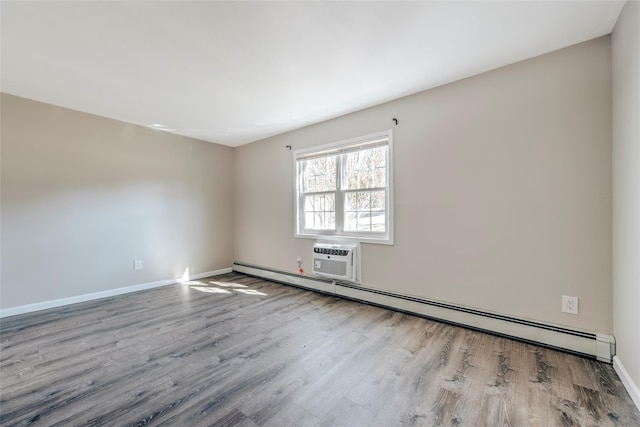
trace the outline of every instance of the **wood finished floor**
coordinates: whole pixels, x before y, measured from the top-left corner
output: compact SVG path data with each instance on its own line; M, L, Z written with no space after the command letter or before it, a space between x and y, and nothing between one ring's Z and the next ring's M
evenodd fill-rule
M172 426L466 426L640 426L640 415L610 365L556 351L445 324L233 273L228 275L3 319L0 326L0 422L1 426L27 425L50 426L96 425L115 426L165 425Z

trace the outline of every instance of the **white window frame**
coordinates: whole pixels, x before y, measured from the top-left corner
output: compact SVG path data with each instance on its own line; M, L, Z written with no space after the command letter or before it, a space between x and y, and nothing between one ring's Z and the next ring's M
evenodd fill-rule
M342 241L394 245L393 196L393 133L390 129L363 136L319 146L294 151L293 156L295 181L294 186L295 214L294 218L295 238L307 238L334 241ZM338 162L338 172L336 192L331 191L328 193L335 193L335 202L336 230L309 230L303 229L304 219L304 195L301 191L303 177L298 160L316 154L320 156L325 153L337 152L378 140L387 140L388 151L386 169L385 226L385 232L343 231L344 202L343 198L346 193L355 190L344 190L340 187L344 171L341 167L342 162Z

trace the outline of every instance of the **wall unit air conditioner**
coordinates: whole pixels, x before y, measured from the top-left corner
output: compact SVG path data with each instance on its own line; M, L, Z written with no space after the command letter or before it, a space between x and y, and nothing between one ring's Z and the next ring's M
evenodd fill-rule
M360 275L359 260L360 244L341 244L325 243L315 242L313 249L313 273L323 277L360 283Z

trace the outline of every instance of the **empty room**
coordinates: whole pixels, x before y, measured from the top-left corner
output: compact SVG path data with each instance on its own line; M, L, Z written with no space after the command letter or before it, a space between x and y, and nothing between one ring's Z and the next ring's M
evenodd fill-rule
M640 426L640 2L636 1L118 1L0 1L0 426L349 426Z

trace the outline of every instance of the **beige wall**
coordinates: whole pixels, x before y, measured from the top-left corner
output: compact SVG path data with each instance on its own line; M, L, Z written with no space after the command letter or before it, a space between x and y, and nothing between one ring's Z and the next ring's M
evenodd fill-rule
M363 245L362 265L364 286L473 307L488 311L610 334L612 330L611 237L611 88L610 37L604 37L333 120L235 149L235 260L296 273L296 257L304 257L304 268L309 271L312 240L294 238L293 155L284 146L300 149L393 128L395 149L395 246ZM580 297L579 316L560 313L562 294ZM393 126L393 117L399 118L399 126Z
M611 334L612 330L611 227L611 95L610 38L605 37L333 120L248 145L233 149L2 94L2 282L0 307L12 307L181 276L187 267L192 274L228 267L233 260L294 272L298 255L304 258L303 267L309 271L312 240L293 238L293 158L286 145L299 149L393 128L395 139L395 246L363 245L363 280L365 286L473 307L488 311ZM580 297L579 316L560 313L561 294ZM133 272L133 259L143 259L145 269Z
M233 253L233 184L232 180L233 152L231 148L170 134L8 95L1 94L1 247L2 251L0 308L13 307L179 277L188 267L192 274L230 267ZM133 259L143 259L143 270L133 271Z
M617 342L617 356L622 363L636 385L640 386L640 187L640 3L635 1L627 1L612 35L613 81L613 280L614 332Z

